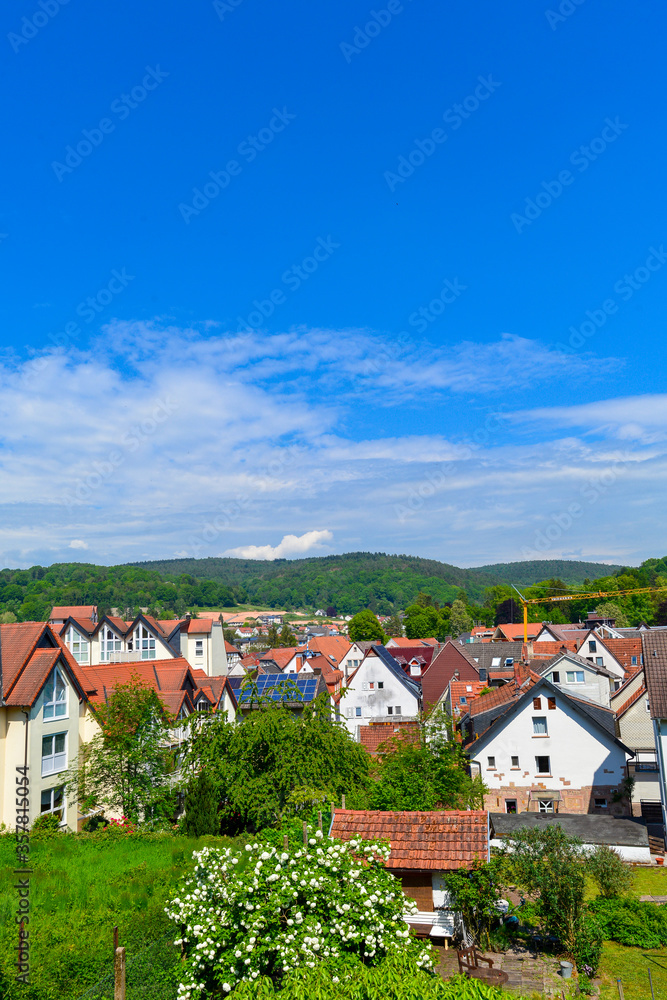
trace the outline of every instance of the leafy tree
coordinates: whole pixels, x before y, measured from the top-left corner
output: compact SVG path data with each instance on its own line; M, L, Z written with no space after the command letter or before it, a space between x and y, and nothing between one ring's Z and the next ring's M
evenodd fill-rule
M64 784L69 798L79 803L84 810L97 806L114 810L133 820L155 821L166 817L173 808L171 780L175 767L174 755L170 747L173 722L153 689L144 685L136 675L128 684L118 685L108 697L108 701L95 709L100 729L87 744L82 744L78 760L68 773Z
M502 859L493 856L490 861L474 860L470 868L460 868L445 875L443 880L450 897L450 907L461 913L464 925L468 933L472 935L473 941L483 947L488 947L490 930L499 913L497 904L501 894L504 866Z
M11 611L7 611L0 614L0 624L7 624L16 622L17 618L16 614Z
M267 647L272 649L278 647L280 643L280 635L277 627L275 623L271 623L266 640Z
M419 607L425 608L434 606L433 600L430 594L420 591L417 596L414 603Z
M224 639L231 645L235 645L238 640L238 638L234 630L228 628L224 628L223 633Z
M406 610L404 620L405 633L408 638L413 639L434 637L439 628L442 616L434 607L412 604Z
M472 627L472 622L465 605L462 600L455 600L452 606L450 622L451 634L457 636L470 631Z
M284 647L292 647L297 645L297 638L295 633L289 624L285 623L281 630L279 638L279 646Z
M217 815L218 799L215 786L207 770L203 769L189 780L185 797L184 807L185 813L181 824L184 835L192 837L217 834L219 826Z
M391 637L399 637L403 636L403 624L400 617L397 613L394 613L385 624L384 628L387 635Z
M618 853L607 845L598 845L594 851L590 853L587 859L587 870L596 883L602 897L607 899L625 895L633 885L633 874L629 866L623 862Z
M604 601L595 608L596 615L606 618L615 619L615 624L620 628L629 626L629 619L621 607L617 602L611 601Z
M186 750L186 765L207 771L216 788L222 830L226 832L236 832L244 829L257 830L278 824L284 816L293 815L306 807L306 801L299 801L299 790L306 789L309 809L315 793L323 793L327 799L338 801L344 792L350 803L364 796L369 784L369 760L366 751L352 739L346 727L331 720L328 698L322 695L313 706L307 706L299 716L280 705L262 703L238 723L230 725L220 713L204 716L191 734Z
M370 792L370 807L383 810L431 811L437 809L482 808L485 788L480 778L470 778L467 757L461 743L449 734L447 721L443 712L438 709L429 720L421 723L417 733L409 733L389 741L381 748L375 770L376 781Z
M386 636L376 616L368 609L356 613L351 620L348 627L348 635L351 641L355 642L364 641L377 641L383 644L386 640Z

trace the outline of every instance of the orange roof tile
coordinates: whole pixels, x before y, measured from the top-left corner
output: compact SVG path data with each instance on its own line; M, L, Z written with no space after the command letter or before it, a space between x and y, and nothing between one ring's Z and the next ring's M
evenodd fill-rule
M418 742L420 737L418 723L414 721L401 721L399 722L384 722L365 725L359 727L359 742L372 756L376 755L381 748L388 747L396 740L407 738L414 739L414 742Z
M393 870L413 870L446 871L463 867L470 868L474 860L488 860L488 815L486 811L462 811L402 812L335 809L331 835L346 841L358 836L367 840L382 839L390 841L391 849L387 867Z
M80 617L90 619L97 616L98 607L92 606L54 606L51 611L50 620L57 619L65 619L68 617Z

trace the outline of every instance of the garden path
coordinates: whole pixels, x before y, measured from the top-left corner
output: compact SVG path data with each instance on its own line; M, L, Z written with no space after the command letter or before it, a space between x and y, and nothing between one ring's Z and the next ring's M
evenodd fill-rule
M493 960L495 968L500 969L508 974L509 980L505 988L526 996L536 993L544 997L559 997L566 984L559 974L559 958L549 955L536 954L528 950L518 947L503 953L484 952L485 956ZM441 945L436 947L441 960L437 970L443 978L448 978L458 973L458 962L455 948L444 949Z

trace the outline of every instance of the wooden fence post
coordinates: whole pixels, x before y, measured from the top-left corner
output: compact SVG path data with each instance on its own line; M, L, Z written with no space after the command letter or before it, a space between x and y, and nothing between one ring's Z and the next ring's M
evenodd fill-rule
M308 837L307 824L305 820L303 823L303 842L304 846L307 846L308 842Z
M619 995L620 1000L625 1000L624 995L621 978L617 978L617 984Z
M116 951L118 947L118 926L115 926L113 930L113 939L114 945L113 943L114 964L115 960Z
M118 947L115 952L114 973L114 1000L126 1000L126 955L124 947Z
M283 848L285 852L287 852L289 848L289 838L287 834L285 834L283 838Z
M344 793L342 795L342 805L341 807L344 811L346 808L346 797Z
M323 828L322 810L318 811L318 827L321 832Z

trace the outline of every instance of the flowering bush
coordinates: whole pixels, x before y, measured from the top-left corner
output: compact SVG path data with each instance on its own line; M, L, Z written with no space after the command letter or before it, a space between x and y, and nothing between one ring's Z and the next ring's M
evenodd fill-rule
M110 819L107 826L101 828L101 832L106 836L123 835L133 834L137 833L137 826L129 817L122 816L120 820L116 819Z
M319 830L304 847L291 854L262 843L247 844L244 852L206 847L193 855L197 863L192 877L186 880L181 893L165 910L179 926L186 962L184 980L179 987L179 1000L196 1000L213 994L228 993L240 982L252 982L262 975L279 983L286 974L299 967L314 968L318 962L335 959L376 966L385 956L404 955L418 970L432 967L430 946L412 938L403 914L416 911L416 904L404 896L400 884L385 867L389 846L355 839L346 843L324 840Z

